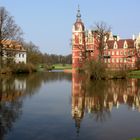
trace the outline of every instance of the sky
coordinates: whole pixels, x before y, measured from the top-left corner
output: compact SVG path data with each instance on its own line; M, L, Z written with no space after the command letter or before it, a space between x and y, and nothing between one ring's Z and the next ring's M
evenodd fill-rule
M39 47L40 51L44 53L55 54L67 55L71 53L72 48L70 44L72 33L72 27L76 20L76 16L78 7L79 4L82 17L81 17L84 24L87 29L89 29L94 26L96 22L104 22L111 27L113 34L118 35L122 38L132 38L132 34L138 35L140 31L140 19L139 14L140 0L0 0L0 6L4 6L11 16L13 16L16 23L20 26L24 33L24 38L26 42L32 42Z

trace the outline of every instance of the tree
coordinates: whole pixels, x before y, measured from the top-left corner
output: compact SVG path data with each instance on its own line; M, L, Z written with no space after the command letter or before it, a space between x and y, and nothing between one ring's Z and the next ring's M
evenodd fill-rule
M103 52L107 41L109 37L109 34L111 30L111 27L107 26L108 25L104 22L97 22L99 23L95 23L94 32L96 35L98 42L99 57L99 61L101 61L104 57L103 56Z
M103 62L101 61L87 60L85 63L84 67L83 68L83 69L86 73L87 74L87 78L91 80L98 80L105 79L107 75L106 74L105 66Z
M96 44L98 52L98 57L96 62L96 60L92 60L88 59L85 62L83 69L86 73L87 74L89 79L99 80L100 79L105 79L107 75L106 76L106 71L103 59L104 59L104 49L108 39L109 39L110 30L110 26L109 28L106 23L102 22L98 23L95 23L95 27L93 28L92 33L94 36L96 40Z
M35 65L39 64L40 62L41 64L42 58L42 56L41 58L42 54L39 49L39 47L34 44L35 43L29 42L30 43L23 42L23 46L27 51L27 63L31 63Z
M15 22L13 18L4 7L0 7L0 68L2 67L2 63L3 51L3 42L7 40L14 40L21 41L22 37L21 37L23 33L21 29Z

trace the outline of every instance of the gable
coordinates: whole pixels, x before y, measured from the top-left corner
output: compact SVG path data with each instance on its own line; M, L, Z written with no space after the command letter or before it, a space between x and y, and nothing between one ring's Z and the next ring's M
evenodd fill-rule
M113 48L116 49L118 48L118 45L116 41L115 40Z
M124 49L128 48L128 45L125 39L123 47Z

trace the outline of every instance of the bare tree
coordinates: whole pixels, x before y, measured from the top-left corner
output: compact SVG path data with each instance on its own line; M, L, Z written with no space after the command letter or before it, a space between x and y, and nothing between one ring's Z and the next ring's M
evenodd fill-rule
M10 16L6 9L4 7L0 7L0 68L2 67L2 63L3 49L3 43L1 43L7 40L14 40L21 41L22 37L21 39L21 36L23 33L21 29L15 22L12 16Z
M109 37L109 34L111 30L111 27L110 26L106 26L108 25L104 22L97 22L99 23L95 23L95 27L93 27L95 33L99 44L98 43L99 57L99 61L103 60L101 59L105 57L103 57L103 53L105 46L105 45Z

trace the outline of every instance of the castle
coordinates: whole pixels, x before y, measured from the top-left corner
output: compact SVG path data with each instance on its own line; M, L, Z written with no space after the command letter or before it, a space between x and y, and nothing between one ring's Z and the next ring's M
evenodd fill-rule
M111 32L110 31L108 39L105 42L105 43L103 51L103 60L107 67L107 68L112 69L120 69L124 68L131 69L136 69L138 64L139 63L137 63L140 57L140 34L135 38L133 35L132 39L121 39L117 36L113 36ZM90 59L97 60L99 56L99 41L95 32L96 31L89 30L85 30L85 28L84 24L81 19L80 9L78 7L78 11L76 17L77 17L76 21L73 26L72 31L72 68L75 69L82 67L86 59Z

